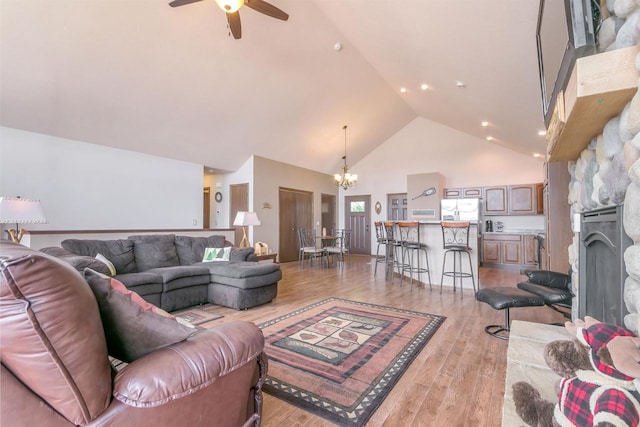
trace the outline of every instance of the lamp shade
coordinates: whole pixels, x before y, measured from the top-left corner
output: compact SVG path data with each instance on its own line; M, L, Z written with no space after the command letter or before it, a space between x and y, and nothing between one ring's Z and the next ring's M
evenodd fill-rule
M42 206L39 200L34 200L19 198L14 198L0 197L0 223L5 224L23 224L47 223Z
M237 214L233 224L235 226L249 226L260 225L261 223L256 213L254 212L239 211Z

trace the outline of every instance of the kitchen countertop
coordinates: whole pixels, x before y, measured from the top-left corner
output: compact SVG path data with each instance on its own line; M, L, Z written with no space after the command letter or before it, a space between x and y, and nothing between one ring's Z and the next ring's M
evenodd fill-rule
M545 230L543 229L505 229L504 231L500 232L495 231L491 232L486 232L483 234L515 234L532 235L545 234Z

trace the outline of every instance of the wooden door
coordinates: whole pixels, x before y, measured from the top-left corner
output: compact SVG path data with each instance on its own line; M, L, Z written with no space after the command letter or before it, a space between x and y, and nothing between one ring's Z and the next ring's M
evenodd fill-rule
M407 193L397 193L395 194L387 194L387 201L388 210L387 219L389 220L398 221L407 220Z
M508 209L507 200L507 186L497 186L495 187L487 187L483 188L484 200L483 199L484 207L484 215L502 215L507 214Z
M350 250L351 254L371 255L371 242L370 225L371 221L370 204L370 195L363 196L345 196L345 229L351 229Z
M230 186L230 211L229 220L230 228L234 227L233 225L237 212L242 211L248 211L248 183L241 184L234 184ZM238 246L242 240L243 236L242 227L235 227L234 238L234 245Z
M297 230L300 228L313 229L313 193L305 191L285 188L279 188L279 253L278 255L280 262L288 262L298 260L298 243Z
M203 192L203 229L210 229L210 222L211 194L210 187L204 187Z

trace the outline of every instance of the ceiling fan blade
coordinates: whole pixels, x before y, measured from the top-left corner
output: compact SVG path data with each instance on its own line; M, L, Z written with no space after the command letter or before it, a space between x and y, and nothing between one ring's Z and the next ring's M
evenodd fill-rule
M229 28L235 40L236 39L240 39L242 31L241 30L241 25L240 16L238 11L232 13L226 13L228 22Z
M171 2L168 4L172 7L177 7L193 3L198 2L203 0L175 0Z
M267 2L263 0L245 0L245 5L255 10L271 17L285 21L288 21L289 15L278 8Z

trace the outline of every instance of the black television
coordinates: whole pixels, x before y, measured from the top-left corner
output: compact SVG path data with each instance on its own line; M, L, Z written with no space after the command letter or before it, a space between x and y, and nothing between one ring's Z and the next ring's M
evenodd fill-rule
M575 63L578 58L596 53L597 49L598 33L601 22L601 12L599 0L540 0L536 34L542 105L542 109L545 125L548 127L555 106L558 93L565 89Z

